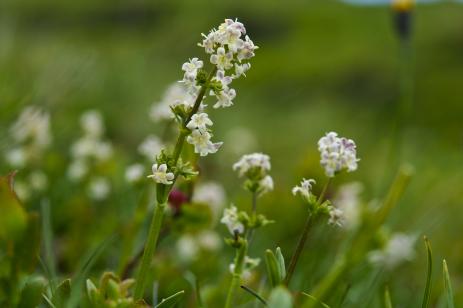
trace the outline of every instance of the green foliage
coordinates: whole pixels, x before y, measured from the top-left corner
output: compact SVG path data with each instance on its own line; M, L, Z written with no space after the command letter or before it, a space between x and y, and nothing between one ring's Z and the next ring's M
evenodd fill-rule
M429 305L431 293L432 285L432 271L433 267L432 252L431 248L430 243L427 237L424 237L424 241L426 249L427 255L427 265L426 284L423 299L422 308L427 308Z
M184 295L185 292L182 290L166 298L162 299L160 303L159 304L154 307L156 308L167 308L172 307L180 301Z
M443 271L444 285L446 305L447 308L454 308L454 298L452 286L450 277L446 261L444 258L443 263Z

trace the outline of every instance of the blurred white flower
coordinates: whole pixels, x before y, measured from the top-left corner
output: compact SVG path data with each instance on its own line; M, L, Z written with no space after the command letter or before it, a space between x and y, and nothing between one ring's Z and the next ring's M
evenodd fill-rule
M212 136L208 131L195 129L187 138L187 142L194 146L194 152L200 154L200 156L206 156L211 153L216 153L220 147L223 143L222 142L214 143L210 140Z
M88 195L93 199L99 201L106 199L110 193L111 187L108 179L103 177L96 177L90 181L88 188Z
M242 234L244 231L244 225L239 221L238 212L237 208L235 206L231 206L231 207L225 209L221 221L221 223L225 224L231 234L234 236L235 232Z
M274 183L272 177L268 175L266 175L259 183L259 194L261 195L271 191L274 189Z
M385 246L381 250L377 250L371 251L368 255L368 259L373 265L378 266L384 267L389 270L391 270L404 261L408 261L412 260L415 256L415 252L414 247L416 240L416 236L404 234L405 233L394 233L391 237Z
M193 194L192 201L198 203L203 203L209 205L211 209L213 217L217 219L225 203L226 196L225 195L225 191L223 187L219 184L214 182L208 182L204 183L201 183L196 186Z
M356 227L359 223L361 218L361 212L359 196L363 189L363 185L357 181L352 183L346 184L341 186L334 200L333 201L333 205L340 209L344 212L344 224L347 229L351 229Z
M160 102L157 102L152 105L150 112L150 117L154 122L158 122L162 120L170 120L174 118L174 115L171 110L171 106L183 105L187 107L192 107L194 103L195 97L190 93L185 85L181 83L175 82L168 87L162 98Z
M28 184L20 180L15 180L14 185L14 190L19 199L24 202L28 200L31 196L31 190Z
M49 114L38 107L34 106L27 106L22 112L17 120L10 129L12 136L17 143L22 143L30 141L35 146L41 149L43 149L50 145L52 137L50 130L50 118Z
M191 130L197 129L203 131L207 129L207 126L212 126L213 122L209 119L209 117L207 113L201 113L197 114L194 114L191 118L186 127Z
M204 230L197 235L197 240L198 244L201 248L210 252L217 251L221 249L222 245L222 240L220 236L216 232L209 230Z
M309 199L312 193L312 185L316 183L317 182L313 179L308 179L307 181L304 177L303 180L301 182L300 186L295 186L292 190L292 194L296 196L298 193L302 195L304 198Z
M251 154L243 155L240 160L233 165L233 170L238 171L239 176L243 176L249 171L256 169L263 173L271 169L270 158L268 155L261 153L253 153Z
M156 162L152 167L152 172L153 174L148 176L148 178L152 178L156 183L160 183L162 184L169 185L173 183L174 175L172 172L168 172L166 164L162 164L158 166Z
M130 183L134 183L140 181L143 177L145 170L144 166L141 164L135 163L137 164L133 164L127 167L125 173L125 177L126 181Z
M245 281L249 281L252 279L253 273L253 269L257 267L260 263L260 259L258 258L251 258L247 256L246 255L244 259L243 270L241 276L241 278ZM231 263L229 266L230 273L234 274L235 268L235 264Z
M22 147L18 147L13 149L6 152L5 157L5 158L7 162L11 167L20 168L24 167L26 164L27 159L27 155L25 151Z
M98 138L102 136L104 132L104 125L102 116L99 110L88 110L82 114L80 118L80 122L81 126L84 131L85 134L95 138Z
M338 137L337 133L333 132L330 132L320 139L318 143L319 150L321 154L321 159L320 164L324 167L326 175L329 177L334 177L336 173L344 169L345 169L349 172L357 170L357 163L359 160L356 156L356 146L353 140L342 137Z
M157 155L159 155L164 146L160 139L156 136L154 135L150 135L144 139L142 143L138 146L138 152L145 157L150 161L154 161Z
M48 186L48 179L45 173L41 171L33 171L29 176L28 178L30 186L33 190L38 191L44 191Z
M331 206L329 210L329 217L328 224L335 226L342 227L344 223L344 215L343 211L337 208Z
M196 241L195 237L189 234L184 234L177 240L176 247L178 257L184 262L189 262L197 258L198 255L200 251L200 249Z
M67 175L70 180L75 181L79 181L88 174L88 167L86 163L83 160L77 159L70 164L67 171Z

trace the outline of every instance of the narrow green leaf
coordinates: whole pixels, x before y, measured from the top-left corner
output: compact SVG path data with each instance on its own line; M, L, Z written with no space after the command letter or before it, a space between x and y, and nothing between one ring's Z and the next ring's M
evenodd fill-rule
M281 278L281 274L280 274L278 262L274 254L271 250L267 249L265 253L265 258L268 276L272 287L275 287L279 285L281 281L280 276Z
M276 250L276 256L278 263L280 276L280 280L283 281L285 278L286 274L285 261L281 251L280 247L277 247Z
M326 308L330 308L330 306L323 302L318 299L312 295L308 294L309 293L302 292L302 294L306 296L310 299Z
M279 286L279 287L273 289L270 295L268 302L268 307L271 308L292 308L293 306L293 301L291 293L284 287L283 286Z
M454 300L453 291L446 261L444 258L443 263L443 270L444 282L446 297L447 307L450 308L454 308Z
M391 297L390 296L390 292L388 286L385 287L384 298L384 304L385 308L390 308L394 307L392 305Z
M54 295L57 287L56 282L56 268L54 256L54 251L52 245L53 240L53 236L50 215L50 206L48 201L44 201L41 203L42 225L42 234L44 254L44 259L41 259L42 266L44 267L50 286L52 299Z
M240 286L240 287L247 292L253 296L258 300L265 306L267 306L267 302L255 291L248 287L243 285Z
M161 308L172 307L177 303L178 303L183 296L185 292L186 291L182 290L166 298L162 299L160 303L154 307L157 308Z
M427 264L428 264L427 268L427 272L426 285L423 298L422 307L423 308L427 308L429 305L431 289L432 268L432 253L430 243L427 237L425 236L424 235L424 240L427 251Z

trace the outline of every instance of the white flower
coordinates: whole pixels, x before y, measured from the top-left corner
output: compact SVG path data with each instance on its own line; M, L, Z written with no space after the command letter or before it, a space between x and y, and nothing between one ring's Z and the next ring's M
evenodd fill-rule
M246 36L245 39L245 41L242 48L239 50L238 51L237 57L239 61L241 61L245 59L249 59L255 56L254 50L258 49L258 46L255 46L253 42L249 37L250 36Z
M68 178L72 181L80 181L88 172L88 167L86 163L82 160L79 159L74 161L70 164L68 168L67 173Z
M14 185L14 190L20 200L24 202L25 201L29 200L31 196L31 191L29 185L28 185L24 182L19 180L15 180Z
M320 164L324 167L326 175L329 177L334 177L336 173L344 169L345 169L349 172L357 170L357 163L359 160L356 156L356 146L353 140L342 137L338 137L337 133L333 132L330 132L320 139L318 143L319 150L321 154L321 159Z
M342 227L344 222L344 218L343 211L339 209L334 207L330 207L329 214L330 217L328 221L328 224L335 226Z
M235 74L231 76L234 79L238 78L243 75L246 76L245 72L246 73L251 67L251 64L249 63L245 63L241 64L235 63Z
M20 143L25 142L30 140L34 145L41 149L46 148L51 142L52 137L50 131L50 118L49 114L38 107L32 106L28 106L23 110L18 119L13 125L10 130L13 137L16 142Z
M223 90L224 89L228 88L228 85L232 82L233 78L231 76L227 76L225 75L225 71L221 70L218 70L215 77L213 79L220 82L222 86Z
M263 172L269 171L271 169L270 158L268 155L261 153L254 153L248 154L243 156L238 162L233 165L233 170L238 171L240 177L242 176L252 169L256 168Z
M207 113L200 113L198 114L194 114L191 118L186 127L191 130L197 129L202 130L202 131L207 129L207 126L211 126L214 124L213 123L209 118Z
M142 179L144 172L144 166L141 164L134 164L129 166L128 166L125 172L125 178L127 182L132 183L136 182Z
M223 216L220 222L226 225L226 226L231 234L234 235L236 231L237 233L242 234L244 231L244 224L239 221L238 212L237 208L234 206L229 207L231 208L226 208L224 211Z
M219 47L217 50L217 54L212 54L210 58L210 62L218 67L219 70L224 70L232 68L233 66L232 59L233 61L233 53L230 51L226 52L224 47Z
M274 188L274 184L273 180L271 176L267 175L259 182L259 192L261 195L268 192L272 191Z
M251 258L247 256L245 256L244 260L243 269L241 274L241 278L245 281L247 281L251 280L252 276L252 270L260 264L260 259L258 258ZM235 272L235 264L233 263L229 265L229 269L232 274Z
M42 191L46 189L48 185L48 179L45 173L41 171L33 171L29 176L29 181L31 188L37 191Z
M157 157L155 156L159 155L163 147L163 145L161 141L157 136L153 135L150 135L144 139L142 143L138 146L138 152L148 159L148 160L152 161Z
M174 175L172 172L167 172L167 165L162 163L159 167L155 162L152 167L152 172L153 174L148 176L148 178L152 178L155 182L167 185L169 185L173 183Z
M27 161L27 154L24 148L20 147L11 150L6 153L5 156L7 163L11 165L11 167L21 168L25 166Z
M82 128L87 135L97 138L102 136L104 132L104 126L102 117L101 113L97 110L90 110L83 113L80 118L80 123Z
M394 233L391 237L383 249L371 251L368 255L368 258L371 263L377 266L382 266L387 269L391 270L401 263L405 261L409 261L413 259L415 255L414 246L417 237L401 233Z
M233 105L232 99L233 100L236 96L236 92L235 90L230 88L226 88L219 92L216 96L217 100L218 100L213 106L213 108L225 107L229 107Z
M340 187L335 199L333 200L333 204L344 212L344 219L346 228L350 229L354 228L359 224L361 213L359 195L363 189L362 183L355 182L353 183L345 184Z
M197 130L193 130L191 134L187 137L187 142L193 145L194 145L194 151L202 156L206 156L210 153L216 153L217 151L223 143L222 142L216 143L214 143L210 141L211 137L212 137L210 133L206 131Z
M313 179L307 179L309 180L303 179L301 182L300 186L295 186L292 190L293 195L301 194L302 196L308 199L312 193L312 185L316 183L317 182Z
M93 179L90 183L88 189L88 193L89 195L92 199L100 201L106 199L109 194L111 188L108 179L101 177L100 177Z
M199 69L203 67L203 62L197 58L193 58L188 61L190 62L185 62L182 66L182 70L185 71L184 77L183 80L184 83L190 86L194 86L198 70Z

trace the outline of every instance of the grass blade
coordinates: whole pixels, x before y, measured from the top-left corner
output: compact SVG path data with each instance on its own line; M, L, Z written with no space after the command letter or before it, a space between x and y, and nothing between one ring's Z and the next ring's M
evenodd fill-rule
M301 293L306 296L310 299L319 304L325 308L330 308L330 306L325 303L321 301L315 297L307 293L303 292Z
M155 308L159 308L170 307L174 306L183 296L185 292L186 291L182 290L166 298L162 299L160 303L159 304L155 306Z
M444 284L446 296L447 308L454 308L454 300L453 291L446 261L444 258L443 263L443 270Z
M426 285L424 295L423 297L422 308L427 308L429 305L431 289L431 285L432 267L433 266L432 261L432 253L430 243L427 237L425 236L424 235L424 240L427 251L427 265L428 263L427 272Z
M48 279L52 297L55 295L55 291L57 287L56 280L56 268L55 261L52 244L53 242L53 236L51 220L50 207L48 200L44 200L41 202L42 222L42 233L44 254L44 258L40 260L45 271L47 278Z
M257 299L265 306L267 306L267 302L255 291L248 287L243 285L240 286L240 287L247 292L253 296Z
M385 308L390 308L394 307L392 305L391 297L390 296L390 292L388 286L385 287L384 298L384 304Z

